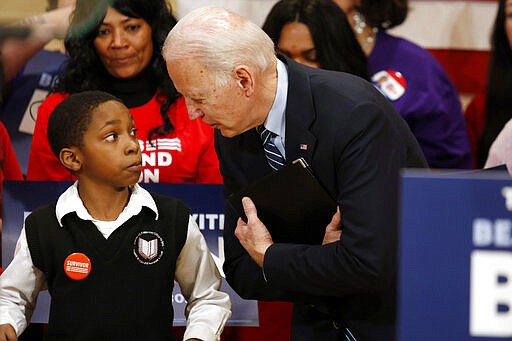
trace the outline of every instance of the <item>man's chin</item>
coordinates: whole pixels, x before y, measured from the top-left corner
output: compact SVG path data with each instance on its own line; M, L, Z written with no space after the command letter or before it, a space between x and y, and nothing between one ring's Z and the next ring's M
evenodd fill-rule
M230 138L236 135L232 130L228 129L225 128L227 127L222 126L218 125L220 126L211 127L219 131L223 137Z
M253 128L254 127L250 127L242 129L228 129L225 127L217 127L214 129L218 129L223 137L230 138L240 135Z
M239 135L230 130L223 129L219 128L217 128L220 132L222 136L227 138L231 138L237 135Z

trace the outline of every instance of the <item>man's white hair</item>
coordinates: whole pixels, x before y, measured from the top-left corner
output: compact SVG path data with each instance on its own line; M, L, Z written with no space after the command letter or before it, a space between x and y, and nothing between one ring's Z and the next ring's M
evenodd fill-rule
M240 64L254 67L261 71L266 71L275 65L276 58L273 42L260 27L238 14L222 7L206 6L192 11L178 21L167 37L162 50L163 58L169 62L182 60L195 59L202 63L216 75L217 85L225 84L232 75L233 69Z

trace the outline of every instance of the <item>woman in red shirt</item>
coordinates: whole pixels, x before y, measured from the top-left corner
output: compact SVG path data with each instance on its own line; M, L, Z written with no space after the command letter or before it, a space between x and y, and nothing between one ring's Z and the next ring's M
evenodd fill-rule
M184 100L175 89L168 75L160 51L166 35L176 22L164 0L115 0L108 6L104 1L78 0L65 41L66 49L69 55L69 61L55 88L55 92L42 103L39 109L30 153L27 176L27 180L73 180L72 176L59 162L51 151L46 130L49 117L55 106L71 94L87 90L103 90L120 98L129 108L134 119L143 156L143 170L139 181L146 182L198 183L222 183L213 141L213 130L200 120L190 121Z

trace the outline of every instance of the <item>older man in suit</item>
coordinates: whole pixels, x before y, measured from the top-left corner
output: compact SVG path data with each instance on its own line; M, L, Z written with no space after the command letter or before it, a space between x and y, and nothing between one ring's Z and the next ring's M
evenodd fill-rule
M247 223L227 206L224 235L225 247L224 268L228 282L244 298L267 300L286 300L295 302L292 330L292 340L394 340L397 260L397 202L400 169L407 167L426 167L426 161L417 142L407 126L387 100L369 83L352 75L310 68L298 64L285 57L275 55L272 41L258 26L224 8L210 7L195 10L180 20L168 35L163 51L169 73L178 91L185 96L190 119L200 118L216 130L216 147L223 175L226 196L237 191L274 170L274 163L267 160L260 133L264 129L271 131L270 139L287 164L301 156L307 161L318 178L338 201L339 209L327 226L310 226L325 233L322 245L300 245L274 242L266 227L258 218L257 209L249 198L243 200Z

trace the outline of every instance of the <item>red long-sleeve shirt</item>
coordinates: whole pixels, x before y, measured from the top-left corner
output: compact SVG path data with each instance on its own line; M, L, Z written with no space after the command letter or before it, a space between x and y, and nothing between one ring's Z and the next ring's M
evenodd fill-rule
M23 175L21 170L17 159L9 136L7 130L4 125L0 121L0 219L2 216L2 194L2 186L3 180L23 180Z
M134 120L142 153L143 167L141 182L184 183L223 183L213 142L213 129L199 119L189 120L184 98L180 98L169 108L169 116L175 127L175 131L163 137L153 137L153 146L147 141L149 131L163 123L160 113L160 105L154 96L150 101L139 107L129 108ZM47 128L49 117L56 105L70 94L57 93L49 96L41 105L39 109L30 152L27 176L27 180L75 180L70 172L65 169L53 153L48 141Z

